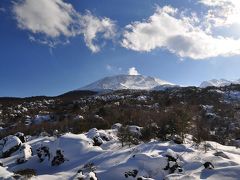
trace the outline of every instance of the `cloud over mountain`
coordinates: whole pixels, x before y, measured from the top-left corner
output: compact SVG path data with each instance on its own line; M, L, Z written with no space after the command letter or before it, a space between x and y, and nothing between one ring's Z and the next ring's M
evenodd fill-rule
M129 67L128 74L129 75L140 75L140 74L135 67L131 67L130 69Z

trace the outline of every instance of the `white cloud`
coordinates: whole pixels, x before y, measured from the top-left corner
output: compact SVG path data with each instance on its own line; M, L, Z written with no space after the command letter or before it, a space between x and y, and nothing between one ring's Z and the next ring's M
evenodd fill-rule
M136 68L135 67L131 67L130 69L129 67L128 74L131 75L140 75Z
M110 65L108 64L107 63L106 68L109 72L110 71L114 68Z
M107 71L108 71L115 74L120 74L118 73L122 72L122 68L120 67L108 64L105 66L105 67Z
M202 4L207 7L207 12L199 18L197 14L192 12L188 15L176 8L170 6L158 7L153 15L146 20L133 22L125 27L121 44L124 47L136 51L149 52L157 48L166 49L182 58L187 57L194 59L205 59L218 56L231 56L240 54L240 39L213 34L213 28L229 26L233 24L240 23L240 0L197 0ZM82 35L87 46L91 51L95 53L100 51L106 40L113 40L116 35L116 23L110 19L105 17L96 17L89 10L82 14L76 11L72 5L66 1L62 0L16 0L13 6L13 11L19 28L30 31L29 40L54 47L58 44L65 44L69 43L69 38Z
M77 15L71 4L66 3L61 0L25 0L14 4L13 9L17 19L18 25L21 29L25 29L30 31L34 33L41 33L45 34L50 37L57 37L61 35L70 36L74 35L74 30L71 28L74 23L74 17Z
M51 39L44 37L46 38L42 38L40 39L35 37L31 35L29 35L29 40L32 42L36 42L43 45L47 45L51 48L57 47L55 46L59 44L65 45L70 43L71 42L67 39L63 41L64 40L55 39Z
M115 35L115 23L111 20L108 18L101 18L101 19L94 16L88 11L87 12L87 13L80 18L80 24L82 28L81 31L83 33L86 44L92 51L93 52L98 52L100 49L100 47L94 43L94 39L95 41L97 39L97 35L98 33L102 33L102 37L105 39L112 39Z
M44 40L39 41L50 42L52 43L49 45L56 44L61 41L58 39L73 37L79 35L83 35L86 44L92 52L97 52L100 50L100 46L94 43L100 35L102 39L110 39L114 37L115 33L115 23L111 20L107 18L101 18L93 16L89 11L82 15L76 11L70 3L67 3L62 0L22 0L19 2L15 2L13 6L13 11L17 21L19 28L30 31L32 34L36 34L45 35ZM46 40L46 37L52 39L50 40Z
M138 21L133 23L126 26L121 44L124 47L136 51L149 52L155 49L160 48L166 49L173 53L174 53L181 57L188 57L194 59L204 59L212 57L221 56L225 56L240 55L240 39L236 39L225 37L219 36L215 37L205 29L204 29L199 18L193 13L189 16L185 16L183 12L179 12L179 10L170 6L166 6L162 8L157 8L155 13L151 16L150 16L148 20L140 22Z
M240 13L240 1L238 0L200 0L200 2L208 7L209 7L209 9L206 16L205 17L208 22L212 24L212 26L218 27L221 26L229 26L233 24L240 24L240 19L239 21Z

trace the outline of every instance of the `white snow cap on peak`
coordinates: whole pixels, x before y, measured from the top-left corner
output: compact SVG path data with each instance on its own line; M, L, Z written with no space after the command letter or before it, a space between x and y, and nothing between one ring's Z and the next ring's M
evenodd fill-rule
M128 74L129 75L140 75L140 74L135 67L131 67L130 69L129 67Z

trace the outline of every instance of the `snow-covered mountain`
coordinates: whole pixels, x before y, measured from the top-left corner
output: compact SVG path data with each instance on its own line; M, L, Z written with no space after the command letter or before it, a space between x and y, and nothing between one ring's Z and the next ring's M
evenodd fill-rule
M203 88L211 86L219 87L226 86L232 84L240 84L240 79L238 80L230 81L232 80L221 79L217 80L219 79L214 79L207 81L203 81L200 85L201 88Z
M138 75L115 75L117 76L106 77L95 82L79 89L77 90L90 90L94 91L105 90L115 90L130 89L149 90L150 90L156 87L162 86L166 87L167 86L171 87L175 85L173 84L153 77Z

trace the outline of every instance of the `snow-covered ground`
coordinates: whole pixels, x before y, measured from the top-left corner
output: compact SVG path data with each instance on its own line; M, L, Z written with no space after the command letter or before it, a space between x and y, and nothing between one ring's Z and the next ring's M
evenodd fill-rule
M35 169L37 176L32 176L32 179L41 179L45 180L56 179L76 179L86 173L90 168L94 170L98 179L103 180L111 180L136 179L141 176L158 180L165 179L214 179L218 180L223 179L239 179L240 175L240 150L230 146L224 146L214 142L207 142L207 153L202 146L196 147L190 138L185 141L186 143L181 145L170 142L160 142L155 140L148 143L142 143L138 145L129 147L128 146L122 147L116 135L118 129L108 130L98 130L94 128L88 132L83 134L76 134L68 133L58 137L36 137L29 141L23 144L32 146L33 156L29 157L27 162L20 164L16 164L16 160L22 155L18 152L13 153L10 157L0 159L4 166L0 168L0 179L11 179L13 172L26 169ZM184 171L179 173L169 174L169 170L164 170L168 163L167 154L176 157L179 164ZM50 154L50 159L45 158L41 163L36 155L38 147L48 146ZM65 159L64 163L57 166L52 166L51 161L55 155L57 149L61 149ZM93 137L97 136L103 139L103 144L99 147L93 145ZM206 162L210 162L216 167L213 169L205 169L202 164ZM137 169L137 177L128 176L126 179L125 174L128 172L132 172ZM216 152L222 156L214 156Z

